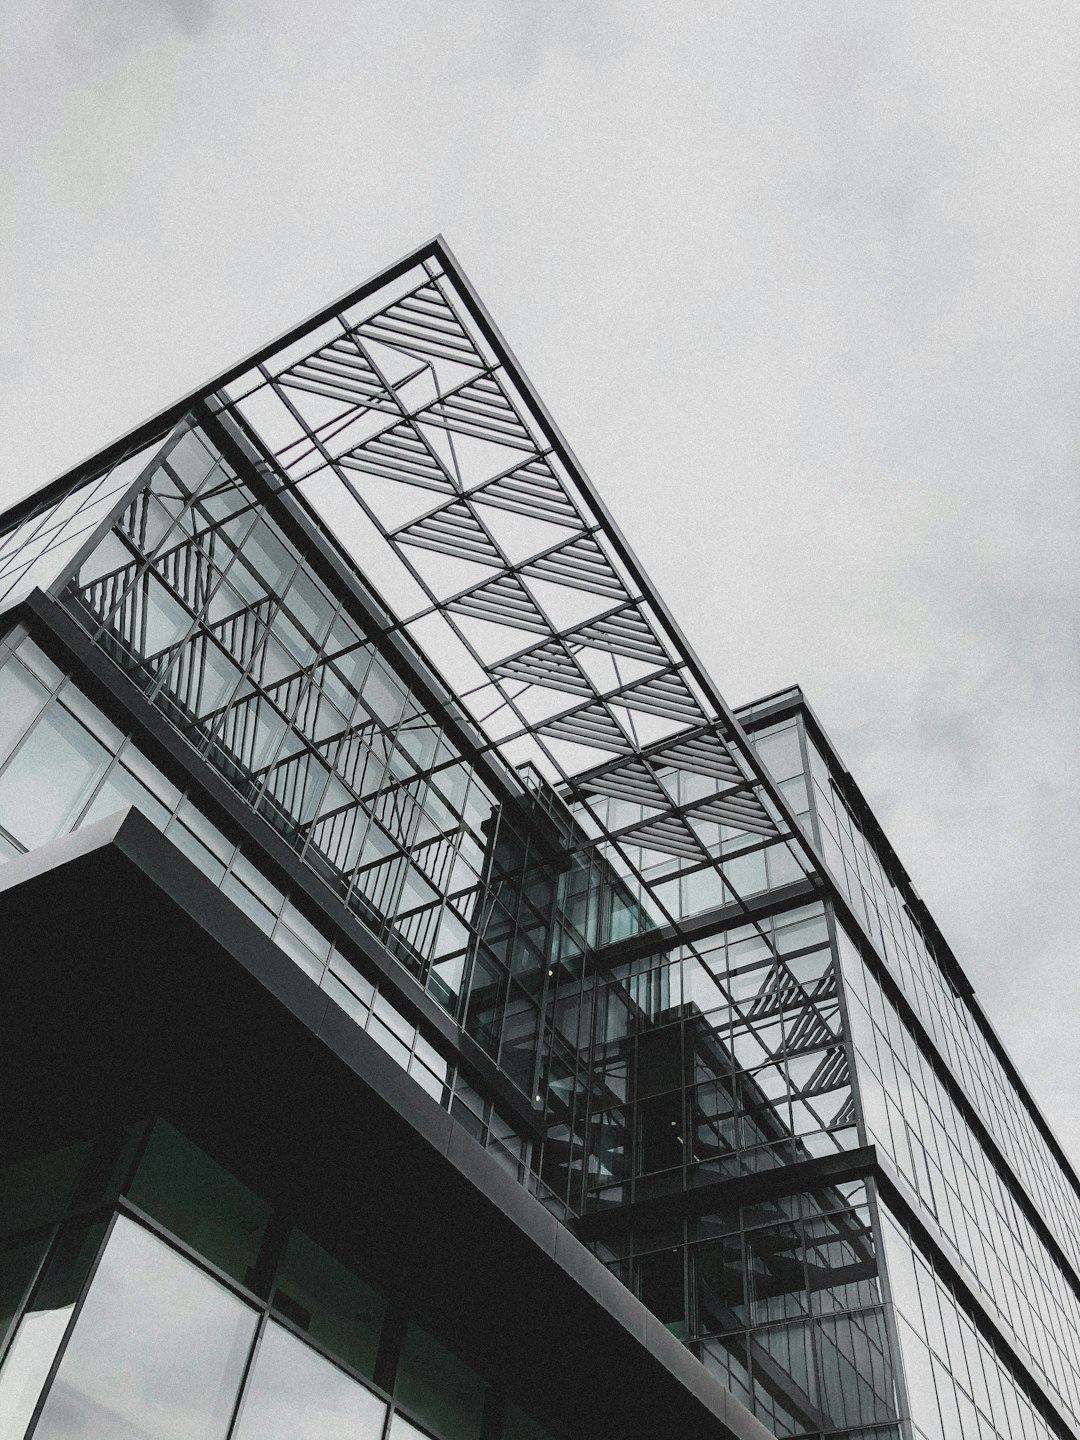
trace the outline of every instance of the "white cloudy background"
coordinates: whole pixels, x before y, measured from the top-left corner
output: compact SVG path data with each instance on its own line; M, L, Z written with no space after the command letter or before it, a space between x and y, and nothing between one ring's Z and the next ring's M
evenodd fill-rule
M0 487L13 500L439 230L447 237L730 702L802 682L1065 1144L1080 1163L1080 784L1076 743L1080 436L1080 10L1072 0L853 0L611 0L56 0L8 8L0 100L5 198L1 211Z

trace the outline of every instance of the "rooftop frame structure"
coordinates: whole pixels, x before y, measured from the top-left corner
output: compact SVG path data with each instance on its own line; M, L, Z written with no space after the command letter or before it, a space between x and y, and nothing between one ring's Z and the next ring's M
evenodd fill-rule
M375 1033L377 1005L406 1084L388 1083L369 1055L359 1073L403 1115L413 1076L452 1113L474 1083L523 1139L554 1153L567 1183L556 1191L524 1161L517 1178L735 1385L753 1371L758 1415L783 1433L913 1435L908 1414L892 1429L882 1225L863 1197L875 1185L893 1217L935 1253L951 1287L1048 1427L1063 1436L1080 1400L1060 1325L1080 1320L1080 1184L974 998L971 987L797 686L732 713L657 594L441 238L417 251L16 506L0 533L0 605L58 664L73 664L63 681L25 652L25 640L0 645L0 671L10 649L57 704L74 682L169 757L244 838L222 867L221 888L250 904L265 884L283 906L263 928L298 957L305 915L327 929L311 943L355 951L362 978L338 1000ZM489 799L473 944L483 950L501 885L526 893L535 856L547 867L536 912L553 917L519 990L544 1026L499 1049L474 1045L465 985L411 963L431 948L448 888L430 904L384 905L382 883L339 885L357 855L349 816L396 813L403 835L420 807L410 798L409 762L377 798L358 781L345 744L378 730L378 703L328 725L319 707L331 694L253 660L288 589L295 619L307 576L339 610L307 643L319 673L353 651L392 656L419 728L440 733ZM1042 1257L1016 1292L1046 1284L1056 1307L1044 1333L1061 1352L1047 1361L999 1292L981 1293L953 1218L939 1236L929 1220L914 1148L903 1158L883 1110L870 1112L885 1074L918 1073L1001 1180L1012 1222ZM0 893L22 945L34 947L37 896L80 894L104 875L111 895L132 866L298 1014L280 958L244 930L212 886L164 879L181 809L164 814L165 841L134 818L95 825L100 797L72 823L89 829L31 852L6 872ZM838 1267L868 1383L842 1412L811 1396L816 1384L769 1351L792 1273L809 1312ZM560 1010L588 1017L611 998L626 1012L615 1028L588 1030L575 1080L588 1091L586 1157L559 1159L559 1076L548 1067ZM288 830L284 813L317 815L305 795L304 765L351 766L316 873L347 899L368 930L344 911L324 918L309 836ZM215 570L218 535L232 523L228 490L272 523L262 536L262 592L220 581L254 535ZM575 865L607 898L582 954L564 964L559 929L570 907L555 889ZM739 1214L724 1242L757 1255L757 1316L724 1300L726 1280L708 1269L725 1212ZM770 1252L746 1215L766 1201L843 1254L820 1264L776 1225ZM260 748L258 706L271 699L311 750L282 745L276 771ZM802 790L763 756L785 723L797 735ZM715 1103L736 1096L747 1156L723 1157L724 1112ZM815 1308L819 1381L845 1344ZM201 471L166 517L157 502L200 452ZM505 818L519 814L531 860L504 859ZM134 1036L152 1011L152 993L138 995L113 1027ZM752 1418L708 1392L712 1416L754 1435ZM183 1023L224 1043L201 1018L194 979L183 996ZM55 944L38 958L61 1006L65 985ZM772 956L751 982L731 957L739 947ZM170 723L153 724L149 707L112 673L119 664ZM152 586L184 620L179 629L155 615ZM885 908L910 937L912 953L896 951ZM739 1332L721 1355L703 1323ZM257 1056L268 1089L280 1086L272 1053ZM408 1231L384 1195L378 1225ZM906 1030L893 1062L867 1056ZM517 1214L491 1173L482 1175L504 1212ZM227 706L212 665L233 668ZM722 1026L701 996L725 996ZM132 954L153 920L132 921ZM460 1201L471 1226L483 1226L473 1199ZM682 1384L700 1383L664 1349ZM339 1015L338 1058L353 1054ZM0 790L14 772L0 753ZM752 1037L757 1070L739 1053Z
M269 494L300 509L383 611L386 638L399 638L438 679L447 710L459 715L512 787L539 780L569 806L588 840L632 886L641 903L640 928L692 934L703 927L671 906L641 874L651 861L676 860L681 871L716 871L717 905L745 906L700 837L722 823L790 853L797 881L831 898L855 927L861 924L641 564L444 239L438 235L9 509L0 546L0 607L7 609L89 552L114 515L121 513L160 444L192 412L204 410L250 447ZM980 1006L965 973L897 860L915 914L943 970L964 998L1046 1143L1080 1195L1080 1181ZM656 775L667 769L687 775L694 798L681 800ZM612 825L608 799L640 807L640 820Z

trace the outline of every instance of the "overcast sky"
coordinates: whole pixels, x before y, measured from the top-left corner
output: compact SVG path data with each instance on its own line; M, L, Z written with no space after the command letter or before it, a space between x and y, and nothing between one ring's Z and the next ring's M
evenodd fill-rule
M1080 1163L1080 770L1077 760L1080 401L1080 9L1074 1L736 0L589 3L566 0L52 0L7 7L0 92L5 200L0 212L1 499L30 490L439 230L445 235L731 704L799 680L845 757L1075 1163Z

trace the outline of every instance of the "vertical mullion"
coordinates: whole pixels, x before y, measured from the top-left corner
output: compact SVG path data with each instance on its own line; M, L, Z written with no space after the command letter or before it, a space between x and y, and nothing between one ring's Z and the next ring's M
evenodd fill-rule
M69 1320L41 1389L25 1433L25 1440L32 1440L50 1394L52 1385L61 1366L100 1265L107 1249L116 1224L118 1212L114 1210L110 1216L105 1232L74 1306L73 1312ZM57 1242L55 1239L50 1249L50 1258L55 1252ZM62 1236L64 1227L60 1226L57 1240Z

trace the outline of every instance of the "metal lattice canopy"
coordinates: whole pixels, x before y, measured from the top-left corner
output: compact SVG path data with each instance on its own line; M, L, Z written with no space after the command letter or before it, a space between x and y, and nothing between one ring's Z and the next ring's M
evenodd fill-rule
M295 491L380 595L394 623L444 680L489 746L522 776L533 767L571 806L581 828L637 893L653 924L677 923L680 916L658 882L694 870L712 873L714 905L741 899L719 864L735 844L783 846L797 874L814 874L814 862L787 806L764 774L737 723L671 618L447 248L437 238L176 408L177 416L200 400L253 436L269 463L261 467L273 488Z

